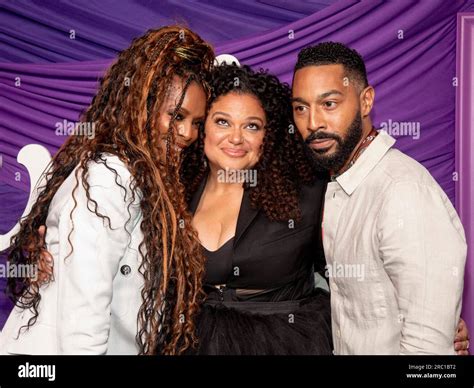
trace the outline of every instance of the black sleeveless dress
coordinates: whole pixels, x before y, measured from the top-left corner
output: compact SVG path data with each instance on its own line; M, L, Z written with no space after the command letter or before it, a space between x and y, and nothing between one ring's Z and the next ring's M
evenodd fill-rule
M292 283L275 288L247 289L226 288L225 284L232 270L233 238L216 251L203 250L207 259L204 291L208 295L196 320L196 330L199 341L198 348L189 350L186 354L211 355L332 355L332 343L329 293L322 289L314 289L314 271L309 271ZM273 269L262 263L261 277Z

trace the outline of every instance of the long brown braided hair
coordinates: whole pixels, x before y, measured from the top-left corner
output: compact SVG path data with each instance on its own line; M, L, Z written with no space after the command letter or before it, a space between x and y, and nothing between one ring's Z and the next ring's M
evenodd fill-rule
M183 26L170 26L150 31L133 41L130 47L124 50L102 79L99 90L81 121L95 124L95 135L92 139L86 136L71 136L55 155L45 176L46 182L28 216L21 221L20 230L12 239L8 254L9 263L37 265L43 248L38 228L46 222L49 205L61 185L77 166L74 195L79 184L79 174L88 199L92 206L88 208L101 218L108 218L97 212L97 203L89 196L88 162L103 163L103 153L117 155L127 166L132 176L130 188L134 194L137 189L143 194L140 205L143 216L141 226L144 238L139 248L143 258L140 270L144 277L143 302L139 312L139 330L137 338L142 354L179 354L196 343L194 320L203 297L202 282L204 262L196 232L191 228L191 218L186 209L184 188L180 181L180 158L174 148L175 133L172 129L187 87L192 80L200 83L210 95L204 80L214 61L214 50L195 33ZM33 278L9 278L8 293L18 307L31 310L35 313L28 323L28 328L36 322L41 297L38 284ZM158 127L159 111L175 75L184 79L183 93L173 115L168 132L166 154L160 144Z

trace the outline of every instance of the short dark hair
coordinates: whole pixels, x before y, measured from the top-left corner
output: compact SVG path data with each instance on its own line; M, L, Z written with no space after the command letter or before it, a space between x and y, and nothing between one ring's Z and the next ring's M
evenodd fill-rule
M324 42L314 46L310 46L303 49L299 52L297 62L294 71L296 71L307 66L319 66L324 65L339 64L343 65L346 75L354 79L364 88L368 86L367 74L364 61L361 55L355 50L339 42Z

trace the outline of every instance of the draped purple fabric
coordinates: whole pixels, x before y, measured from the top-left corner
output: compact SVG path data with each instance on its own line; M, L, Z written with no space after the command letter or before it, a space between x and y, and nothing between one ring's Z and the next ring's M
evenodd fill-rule
M331 4L334 0L303 1L273 0L236 0L229 2L217 0L204 1L188 0L149 1L145 0L36 0L6 0L0 6L0 32L0 62L32 63L84 61L113 57L121 50L127 47L133 38L142 35L147 29L174 23L183 23L198 33L205 39L215 44L258 34L303 18ZM72 29L75 33L75 39L71 42L70 35Z
M376 127L386 128L397 140L396 146L428 168L453 202L455 197L453 177L455 166L454 162L456 49L456 16L458 12L474 12L474 2L470 0L383 1L330 0L307 3L302 1L235 1L222 5L218 2L176 1L160 2L159 6L145 1L119 2L103 1L25 2L5 2L2 7L0 30L0 120L1 136L0 153L3 157L3 166L0 170L0 233L5 233L13 226L24 209L29 188L28 174L16 160L19 149L28 144L43 144L53 154L66 138L55 134L56 124L65 120L76 121L80 113L89 103L96 89L98 79L116 55L117 51L126 47L132 39L150 28L183 21L215 45L218 53L234 54L242 63L268 68L286 82L291 82L292 72L298 51L305 46L328 40L343 42L357 49L365 58L370 82L376 89L376 102L373 116ZM0 296L0 328L8 310L7 302ZM472 309L472 295L465 295L464 308ZM75 31L76 39L70 39L70 29ZM405 132L396 132L403 127Z

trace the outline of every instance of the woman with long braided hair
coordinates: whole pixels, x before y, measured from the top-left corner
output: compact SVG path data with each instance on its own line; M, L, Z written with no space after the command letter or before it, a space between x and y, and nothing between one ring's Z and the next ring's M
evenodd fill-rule
M54 260L53 276L44 283L35 278L9 278L8 292L16 304L0 336L0 352L23 354L109 354L117 353L142 354L179 354L196 342L193 323L202 295L202 279L204 260L196 234L192 229L180 176L182 163L192 165L196 153L192 146L205 117L206 101L209 93L204 80L214 61L213 49L192 31L178 25L150 31L133 41L130 47L121 52L102 80L97 94L81 120L93 124L95 129L95 137L72 135L54 157L45 175L45 181L28 216L22 220L19 232L13 238L7 255L10 265L37 265L45 248L52 253ZM45 246L38 228L46 224Z

